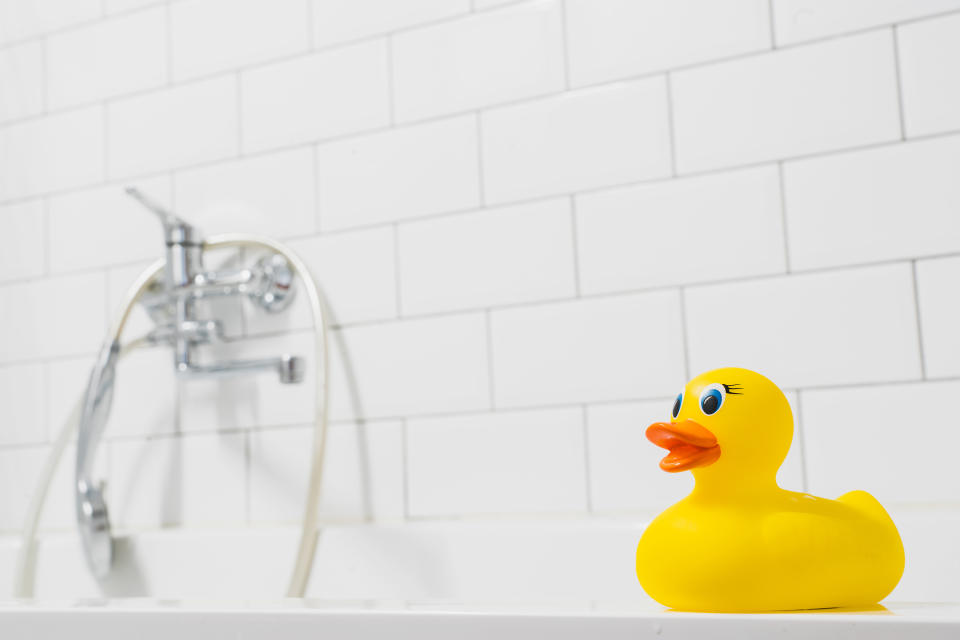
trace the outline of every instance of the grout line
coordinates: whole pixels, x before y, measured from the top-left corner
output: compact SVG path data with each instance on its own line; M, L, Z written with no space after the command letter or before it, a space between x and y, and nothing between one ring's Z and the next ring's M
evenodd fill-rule
M581 285L579 240L576 197L572 195L569 197L571 220L572 251L573 265L573 276L575 297L580 298L582 294Z
M765 159L680 173L675 178L660 176L604 184L575 191L563 191L496 202L493 206L500 207L538 202L571 194L583 195L612 191L636 186L666 183L673 179L690 179L767 166L779 162L789 162L820 159L892 147L899 145L960 136L960 128L934 133L914 136L905 141L898 140L885 140L852 146L772 159ZM143 180L170 173L171 167L158 169L114 178L107 176L102 180L60 189L55 189L0 199L0 206L16 204L36 199L44 195L59 196L115 185L119 186L134 180ZM384 134L395 130L388 127L371 128L322 139L265 149L241 155L245 159L258 158L318 145L328 145ZM238 161L238 156L218 156L213 158L177 167L175 171L184 172ZM404 218L404 221L424 220L457 213L476 211L478 206ZM356 226L335 231L357 230L383 226L391 222L378 222ZM465 117L464 113L452 116L444 115L419 124L424 124Z
M53 394L51 393L52 377L50 367L46 364L42 364L40 368L42 391L42 429L43 441L47 444L53 444L57 438L54 435L55 429L52 424L53 420L52 413L52 404L51 399Z
M782 231L783 240L785 272L790 275L792 269L791 262L788 225L787 204L785 189L785 184L783 162L777 162L778 181Z
M49 59L48 50L49 44L48 39L45 37L39 41L40 48L41 96L41 115L46 115L49 111L50 95L49 80ZM4 125L9 124L4 121Z
M396 111L396 102L395 73L393 37L392 35L385 38L387 73L388 124L392 128L397 126Z
M670 165L671 167L671 177L675 179L678 175L677 164L677 154L673 97L672 82L672 76L669 72L665 74L665 87L667 114L667 122L668 138L671 155Z
M172 4L166 3L164 7L164 18L165 40L166 51L165 52L166 78L165 86L170 88L174 83L173 39L172 16Z
M568 12L566 0L559 0L561 23L561 37L564 89L568 91L571 89L571 82L569 42L570 43L568 23Z
M408 433L408 422L405 418L401 420L401 463L403 467L402 488L402 503L403 507L402 511L404 520L409 520L410 516L409 495L409 477L410 473L409 458Z
M581 404L581 422L584 453L585 490L586 508L586 513L593 513L594 510L592 496L591 468L590 459L588 406L585 404Z
M110 134L109 105L104 104L100 106L102 123L102 142L103 146L102 161L102 173L104 180L109 179L109 173L110 165L109 160Z
M467 11L404 27L366 35L314 48L312 52L325 52L337 50L379 39L430 28L467 19L472 15ZM777 46L776 51L814 45L835 40L883 30L895 25L906 25L948 17L960 13L958 9L950 10L828 35ZM154 9L162 3L155 3L147 6L110 14L104 17L78 22L67 26L0 44L0 51L13 47L72 31L94 26L101 22ZM728 62L761 54L771 54L771 49L761 49L754 51L661 69L656 72L622 78L626 80L660 74L669 70L687 70L724 62ZM230 72L264 66L302 56L304 51L280 58L276 58L225 70ZM515 7L521 3L511 3L482 10L483 13L505 10ZM225 72L215 72L196 79L206 79ZM168 14L173 3L166 4Z
M58 113L102 102L114 102L167 90L173 85L182 86L198 83L237 73L292 61L311 55L315 52L298 52L185 79L179 82L173 83L172 60L172 45L168 43L168 57L169 79L166 86L161 85L115 95L104 100L75 104L49 113ZM772 53L770 49L766 48L749 52L693 63L645 71L636 74L579 85L569 90L576 91L588 90L604 86L640 81L670 73L692 70ZM401 124L406 126L430 122L439 118L450 117L480 110L487 110L514 106L564 95L569 91L565 88L543 94L495 103L476 108L451 112L443 115L405 121ZM319 52L335 51L359 44L383 39L392 40L394 36L408 30L429 27L433 23L425 23L413 28L395 30L323 48ZM822 42L883 31L890 28L890 23L854 32L830 36L823 39L799 42L780 47L777 51L789 48L812 46ZM460 14L446 18L442 22L462 20L471 14ZM10 121L4 124L17 123L39 117L32 115ZM942 15L960 14L960 10L955 10ZM168 27L168 42L172 40L172 33ZM898 25L909 24L911 21L901 21ZM168 5L167 14L171 13Z
M679 301L680 318L683 353L684 374L686 380L691 380L690 353L690 349L688 331L688 326L686 308L686 290L683 286L678 289Z
M252 505L251 505L253 478L252 455L252 446L250 430L245 430L242 435L243 440L244 454L243 458L244 470L244 521L249 524L252 520Z
M310 145L311 153L313 185L313 194L314 228L317 235L322 234L322 222L323 218L320 203L320 184L321 182L319 168L319 151L317 145Z
M671 403L676 396L647 396L627 397L589 402L577 401L535 404L491 409L486 408L415 413L403 415L387 415L365 416L333 420L330 425L345 425L363 423L380 423L424 419L439 419L474 416L531 413L563 409L576 409L584 407L602 407L656 402ZM311 427L307 421L248 426L213 427L206 429L194 429L184 433L179 426L180 411L175 411L176 431L150 434L105 434L106 443L185 439L215 434L236 434L252 431L262 432ZM927 384L943 382L960 382L960 375L947 378L924 380L920 379L857 383L845 383L832 385L784 388L784 391L794 391L800 395L807 392L849 390L879 387L900 387L913 384ZM46 441L0 444L0 450L35 449L50 446Z
M797 443L801 457L801 480L803 492L809 492L810 465L807 454L806 439L806 431L803 424L802 413L802 390L796 389L797 399L796 415L797 433Z
M768 0L768 19L770 34L770 41L772 50L777 50L778 46L776 36L775 5L774 0Z
M768 273L724 279L669 284L605 292L581 294L580 300L602 300L658 293L671 290L743 284L769 280L802 277L896 265L907 265L911 259L896 258L868 263L844 265L834 265L789 273ZM562 296L557 297L498 305L494 307L475 307L380 318L371 320L339 323L331 326L331 330L347 330L355 328L388 325L399 321L412 322L436 318L476 314L489 308L492 311L535 308L544 306L568 304L578 301L576 297ZM11 360L0 363L0 367L94 356L95 352ZM260 332L250 337L258 339L311 331L306 327ZM97 273L106 267L98 267L54 275L58 278ZM43 280L43 278L26 278L7 282L0 285L0 293L4 286L15 286ZM960 257L960 251L950 253L925 256L924 259ZM127 265L113 265L108 269L144 264L143 260ZM224 343L236 342L236 339L226 339Z
M307 34L308 52L313 52L316 48L317 44L315 19L314 2L311 0L307 0L306 20Z
M895 24L892 28L892 36L895 78L898 101L898 110L900 133L900 140L905 142L906 138L905 112L904 105L904 95L903 91L899 41L899 32L898 28Z
M237 124L236 122L237 145L237 152L241 157L244 153L244 139L243 116L243 106L242 75L239 71L234 75L235 87L236 110Z
M42 279L48 278L51 274L51 249L52 243L51 238L52 230L49 198L45 197L39 200L41 211L42 241L43 256L42 267Z
M928 379L925 352L923 336L922 319L920 304L920 298L917 273L917 259L910 260L911 268L914 308L915 314L915 320L917 328L917 341L920 361L921 375L924 380Z
M486 208L487 204L487 194L486 179L484 165L483 129L482 124L482 114L477 111L476 118L477 152L478 186L478 200L480 208Z
M396 318L404 318L403 312L401 290L402 288L401 270L400 247L400 236L398 223L392 223L393 235L394 263L394 272Z
M491 411L496 411L495 388L494 363L493 341L492 320L492 314L490 309L485 310L485 332L487 352L487 369L488 387L489 403Z

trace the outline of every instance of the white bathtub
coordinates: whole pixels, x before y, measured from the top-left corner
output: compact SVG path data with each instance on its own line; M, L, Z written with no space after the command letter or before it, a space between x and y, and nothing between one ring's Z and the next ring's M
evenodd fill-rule
M768 638L814 639L853 638L932 640L960 639L960 608L956 605L889 605L884 611L745 615L694 614L666 611L658 607L573 603L545 605L476 606L418 603L341 603L326 601L277 601L270 603L227 604L132 600L65 603L12 603L0 607L0 637L13 639L126 640L310 640L334 638L338 640L394 639L443 640L497 639L506 640L536 638L613 640L734 638L741 640Z
M960 573L955 542L960 536L960 518L923 514L899 519L907 548L907 569L900 585L880 611L747 615L702 615L667 611L648 598L636 581L633 557L644 524L630 519L557 520L536 522L464 521L326 526L321 533L307 600L281 601L297 538L296 528L271 528L143 531L117 540L117 565L108 580L94 581L85 567L76 534L68 532L43 536L38 553L34 600L0 604L0 639L158 638L184 640L215 638L495 638L717 638L960 638L960 604L908 604L960 601ZM15 542L0 543L0 571L10 575Z

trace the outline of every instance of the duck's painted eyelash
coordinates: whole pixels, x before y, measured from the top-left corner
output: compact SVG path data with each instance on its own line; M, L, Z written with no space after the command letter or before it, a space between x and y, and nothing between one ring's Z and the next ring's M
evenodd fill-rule
M738 384L730 384L732 385L722 384L727 394L734 395L739 395L743 394L743 388Z

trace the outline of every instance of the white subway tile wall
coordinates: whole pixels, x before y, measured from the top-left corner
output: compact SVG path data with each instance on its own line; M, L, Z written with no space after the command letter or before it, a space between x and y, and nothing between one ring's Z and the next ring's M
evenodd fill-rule
M683 172L702 171L896 140L901 136L899 116L894 38L889 29L744 58L672 73L673 122L676 140L677 168Z
M160 86L166 83L168 76L167 58L165 48L167 37L166 10L159 7L110 19L52 36L46 40L45 59L47 78L47 108L55 109L121 95Z
M0 339L0 398L8 408L0 436L0 531L15 532L50 442L79 393L124 288L163 250L157 221L122 196L123 186L138 186L211 234L242 230L281 238L305 258L327 295L332 316L330 469L322 516L327 521L399 521L499 515L555 517L653 513L689 488L689 479L661 474L642 428L666 413L685 378L723 364L757 368L788 390L798 418L795 444L780 476L785 487L835 494L860 487L908 510L956 501L949 456L960 428L949 407L960 378L960 135L960 0L732 0L721 4L704 0L241 0L0 0ZM115 520L122 528L293 523L300 519L312 414L312 362L304 385L282 386L271 377L175 382L166 350L157 349L123 363L103 461ZM219 357L313 353L310 312L302 296L287 315L236 305ZM50 528L70 526L69 499L57 498L62 513L44 520ZM139 311L130 322L131 337L151 328Z
M0 50L0 86L17 88L14 90L6 89L0 93L0 123L42 113L44 106L43 46L41 41L30 41L18 46L13 46Z
M566 0L571 83L575 85L585 85L645 74L770 48L769 5L768 0L727 0L721 3L708 0L649 0L642 2L631 0Z
M359 131L386 127L390 117L389 76L387 46L384 41L374 41L252 69L241 74L242 145L245 152L302 144L306 141L342 136Z
M924 21L902 26L896 31L901 55L901 81L903 85L903 102L905 126L909 135L927 135L950 130L960 129L960 16L953 15L942 19Z
M396 117L402 121L419 119L451 112L457 112L561 90L564 86L563 21L561 4L556 2L532 2L501 11L476 14L458 21L399 34L392 43Z

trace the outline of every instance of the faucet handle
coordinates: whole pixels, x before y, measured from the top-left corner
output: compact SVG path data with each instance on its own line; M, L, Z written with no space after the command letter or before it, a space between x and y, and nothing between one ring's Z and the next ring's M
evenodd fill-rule
M163 226L166 244L200 244L195 227L191 225L171 212L135 187L126 187L125 193L136 200L147 209L156 214Z

